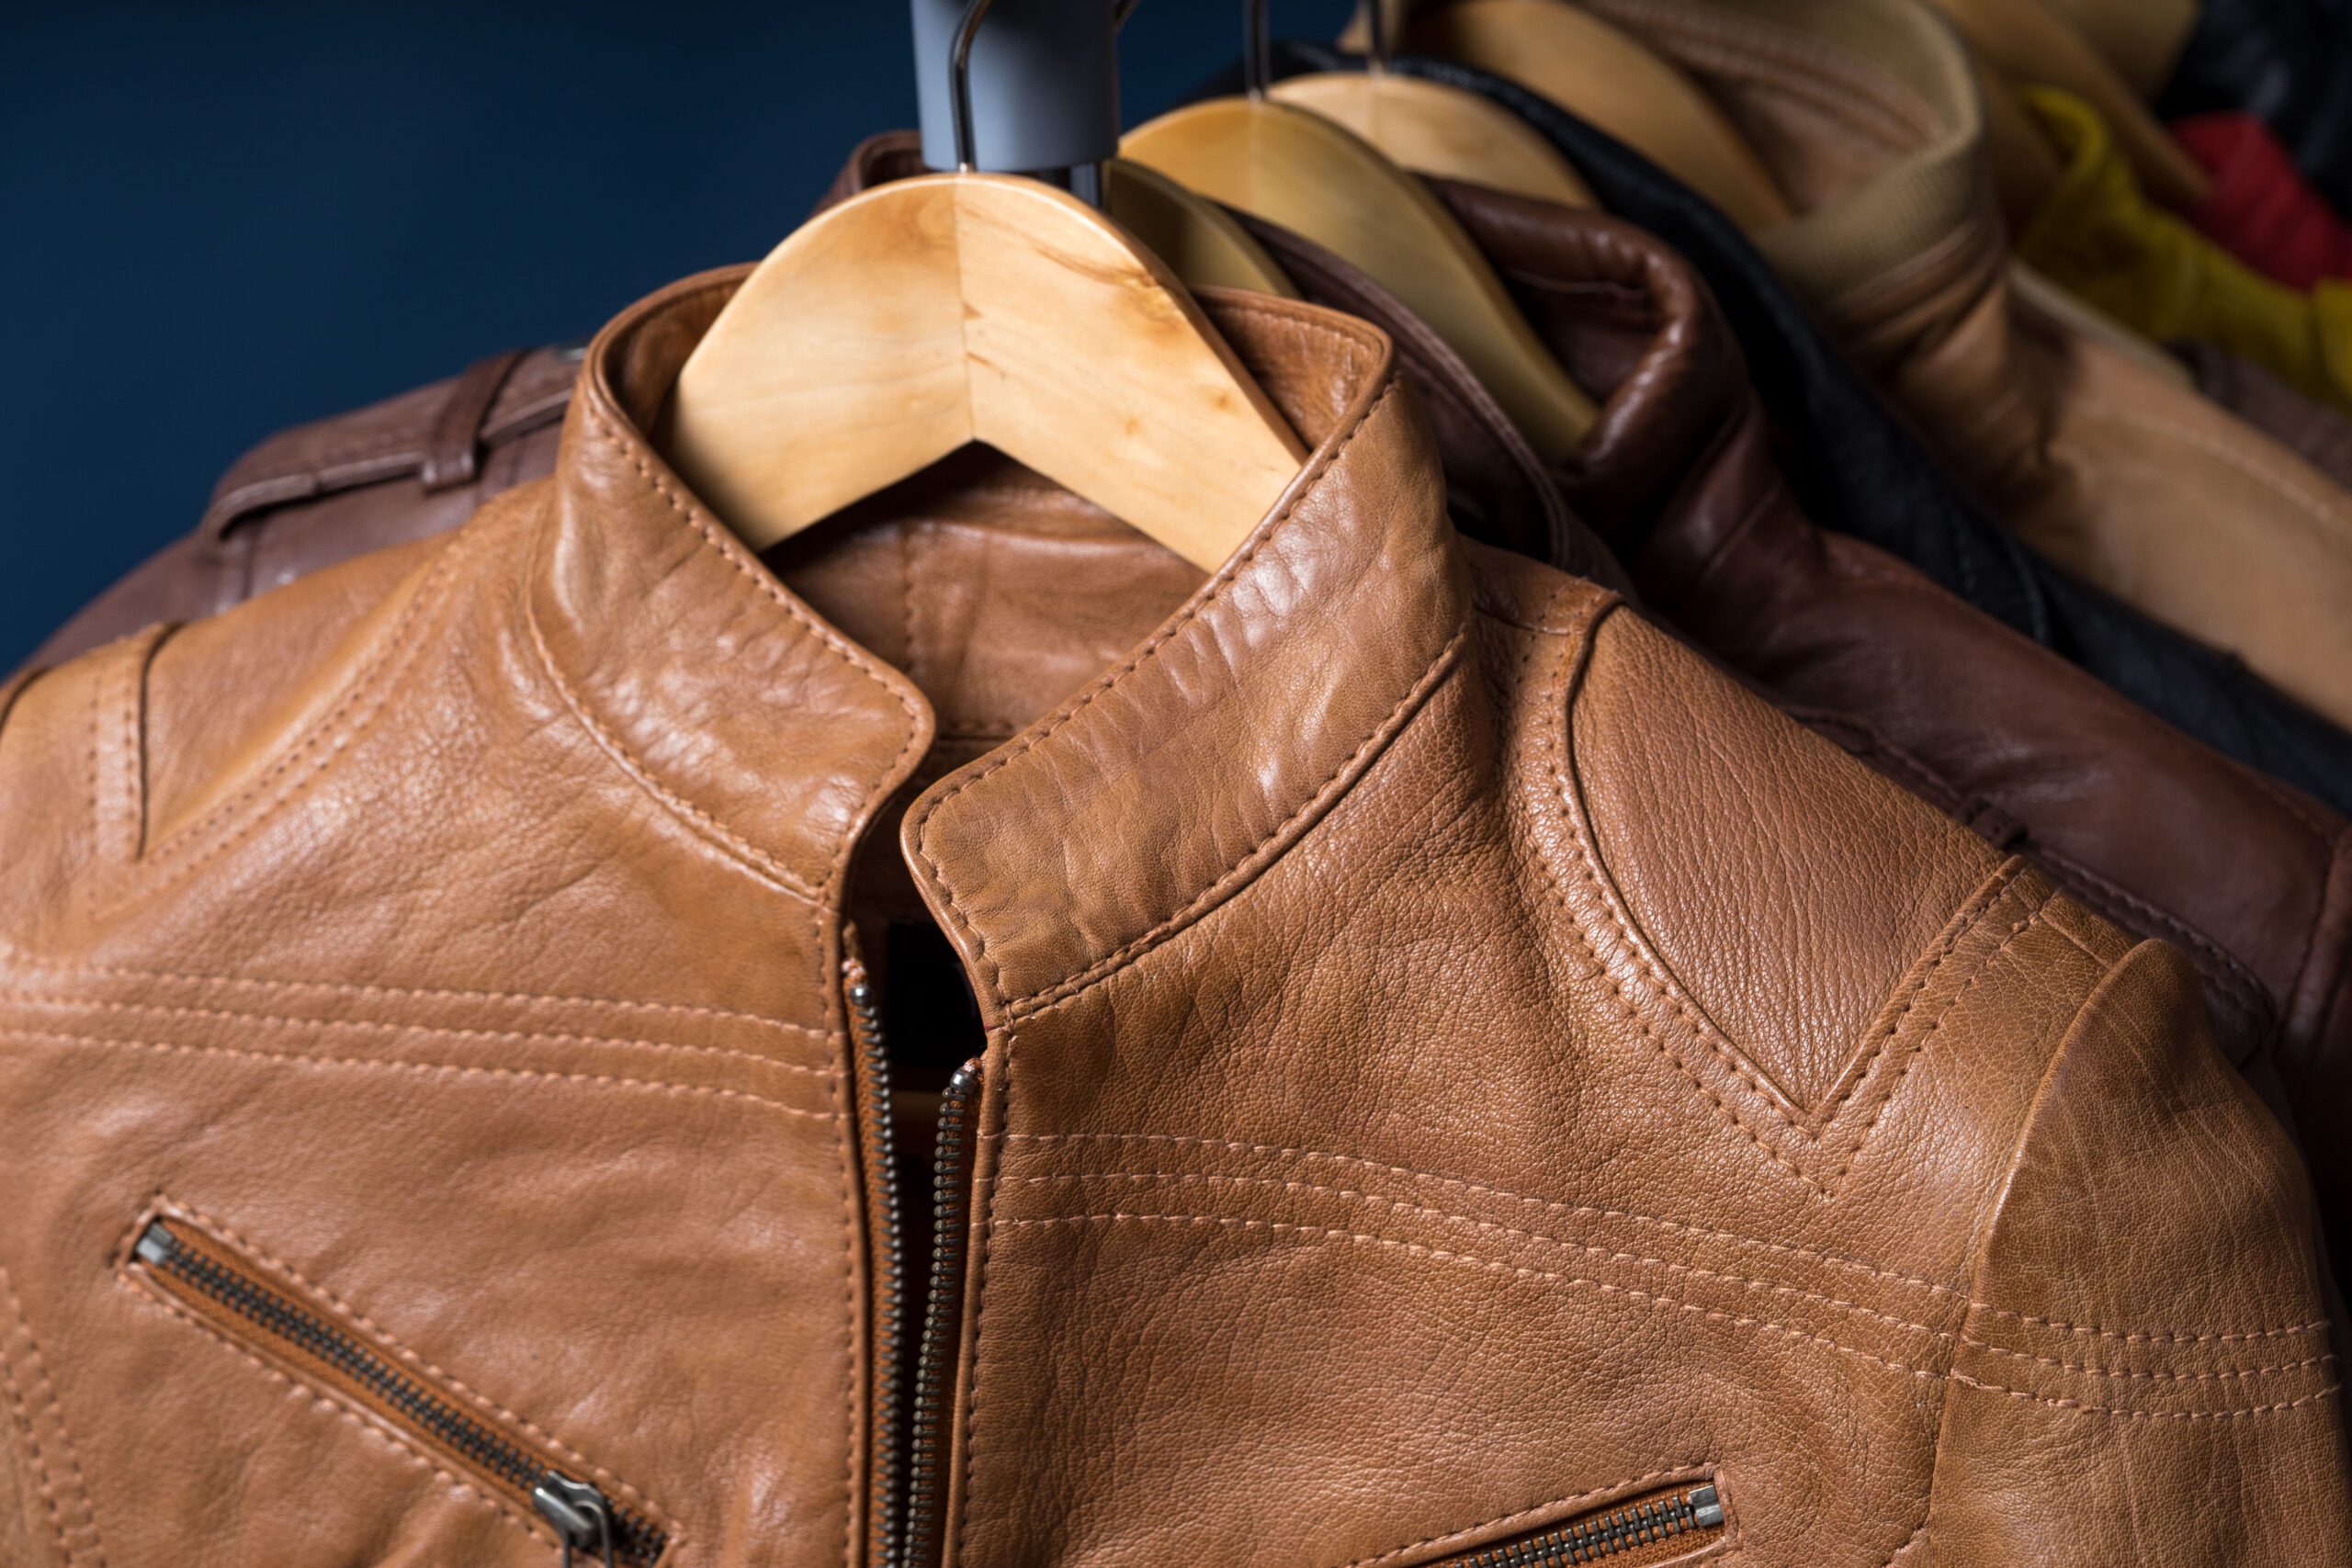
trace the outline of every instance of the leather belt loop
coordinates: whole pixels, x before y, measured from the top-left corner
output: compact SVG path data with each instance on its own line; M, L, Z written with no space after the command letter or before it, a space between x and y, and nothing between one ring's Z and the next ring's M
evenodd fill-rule
M481 431L500 389L530 350L518 348L475 362L458 378L428 435L420 476L424 490L433 492L472 481L479 474Z

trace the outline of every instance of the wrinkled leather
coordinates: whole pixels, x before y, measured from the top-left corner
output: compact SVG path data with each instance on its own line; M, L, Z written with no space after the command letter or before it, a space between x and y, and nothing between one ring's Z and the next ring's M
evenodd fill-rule
M2352 1498L2292 1151L2211 1046L2186 964L2117 930L1742 693L1594 585L1455 539L1428 434L1376 332L1306 307L1211 296L1211 316L1314 452L1302 480L1211 580L1002 462L960 457L755 560L697 506L639 434L740 271L687 281L623 315L594 346L554 479L503 492L461 530L327 570L209 621L125 640L13 688L0 730L0 821L7 822L0 1247L74 1439L72 1483L117 1561L550 1562L554 1547L330 1398L288 1388L121 1280L132 1226L158 1202L242 1237L618 1480L672 1527L671 1565L858 1562L869 1454L869 1224L839 981L847 919L906 911L909 883L954 944L989 1029L949 1526L957 1562L1429 1562L1669 1473L1715 1477L1744 1561L2012 1562L2062 1539L2085 1561L2335 1562L2352 1550Z
M2295 453L2338 485L2352 490L2352 417L2308 398L2259 366L2207 344L2177 342L2170 350L2189 367L2200 393L2229 410Z
M2352 558L2352 500L2267 438L2152 369L2039 313L2014 297L1985 158L1979 88L1961 44L1939 20L1905 0L1581 0L1691 72L1736 117L1803 210L1757 240L1853 355L2006 522L2040 552L2167 624L2237 655L2279 688L2340 725L2352 722L2352 621L2341 614L2346 560Z
M1781 479L1736 346L1699 279L1656 240L1617 220L1445 182L1437 187L1576 378L1602 400L1593 434L1554 478L1578 510L1621 547L1646 603L1817 729L2002 846L2030 856L2070 893L2127 928L2178 944L2197 969L2223 1052L2258 1079L2275 1055L2292 1117L2314 1165L2337 1250L2352 1250L2352 826L2325 807L2213 753L1866 544L1814 528Z
M2344 811L2352 811L2352 734L2290 701L2233 660L2161 626L2027 551L1950 479L1941 462L1871 391L1744 235L1705 202L1621 143L1510 82L1449 62L1398 56L1393 70L1476 91L1510 108L1549 137L1593 186L1606 209L1667 241L1701 273L1734 327L1776 427L1781 465L1807 514L1821 526L1860 538L1904 560L1971 604L2080 665L2109 686L2214 749L2283 780ZM1277 71L1349 68L1354 63L1318 44L1282 43L1274 51Z

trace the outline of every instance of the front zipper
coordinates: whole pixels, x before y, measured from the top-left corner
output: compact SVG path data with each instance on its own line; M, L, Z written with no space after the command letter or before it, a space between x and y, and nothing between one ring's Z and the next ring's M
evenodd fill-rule
M1612 1568L1634 1568L1693 1552L1721 1538L1727 1523L1718 1487L1711 1483L1685 1484L1644 1495L1512 1540L1443 1562L1433 1568L1564 1568L1567 1565L1610 1562Z
M465 1471L490 1493L542 1517L557 1533L566 1568L580 1555L606 1568L649 1568L662 1555L666 1537L645 1518L615 1504L598 1487L560 1471L549 1455L468 1414L456 1400L406 1370L383 1352L268 1280L260 1267L183 1221L164 1216L149 1223L132 1249L130 1266L146 1273L158 1290L221 1332L269 1353L307 1382L342 1390L380 1420Z
M905 1257L889 1062L881 1013L853 927L845 931L844 994L853 1041L860 1131L860 1148L872 1233L873 1272L876 1293L873 1322L874 1412L869 1562L878 1568L889 1568L897 1560L901 1454L898 1439L906 1306Z
M927 1568L935 1561L945 1492L945 1422L961 1327L963 1273L967 1241L970 1163L970 1121L982 1084L981 1064L977 1059L960 1066L943 1092L934 1156L934 1224L929 1291L911 1403L908 1450L908 1508L899 1568Z

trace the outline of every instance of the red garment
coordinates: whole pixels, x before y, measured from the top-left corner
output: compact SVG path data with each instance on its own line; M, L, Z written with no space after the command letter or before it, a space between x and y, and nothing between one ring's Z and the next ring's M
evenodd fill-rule
M2261 119L2242 112L2216 112L2174 121L2169 129L2189 153L2214 176L2211 195L2190 217L2197 228L2257 270L2297 289L2309 290L2323 279L2352 277L2352 228L2306 180L2274 133Z

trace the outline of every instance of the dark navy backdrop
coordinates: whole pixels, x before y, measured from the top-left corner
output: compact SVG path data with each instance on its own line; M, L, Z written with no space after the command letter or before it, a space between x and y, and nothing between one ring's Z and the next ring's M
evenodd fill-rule
M0 503L8 558L0 570L0 672L123 570L196 523L210 483L246 445L276 429L452 373L484 352L586 333L631 299L688 271L760 255L802 217L855 140L915 118L905 0L752 6L689 0L140 5L0 0ZM1143 0L1122 41L1123 94L1131 121L1168 107L1235 56L1240 34L1238 0ZM1272 11L1279 32L1332 37L1349 0L1283 0Z

